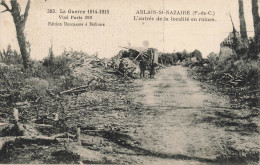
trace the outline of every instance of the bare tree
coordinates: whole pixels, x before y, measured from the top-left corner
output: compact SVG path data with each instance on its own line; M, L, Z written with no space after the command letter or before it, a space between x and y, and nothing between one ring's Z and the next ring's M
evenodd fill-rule
M30 6L30 0L27 1L27 4L25 9L24 14L21 14L21 10L20 5L17 1L18 0L11 0L11 8L6 4L5 0L1 0L1 5L5 7L5 10L1 12L10 12L11 14L12 15L16 30L18 42L20 48L21 56L22 54L23 64L24 68L28 68L29 62L30 54L27 48L27 43L26 38L24 33L25 25L26 22L28 17L28 14Z
M258 4L258 0L252 0L252 11L254 26L255 37L256 47L256 52L259 53L260 51L260 19L258 10L259 10Z
M239 11L240 27L240 32L242 40L244 44L248 45L248 39L246 25L244 13L243 0L238 0L239 2Z

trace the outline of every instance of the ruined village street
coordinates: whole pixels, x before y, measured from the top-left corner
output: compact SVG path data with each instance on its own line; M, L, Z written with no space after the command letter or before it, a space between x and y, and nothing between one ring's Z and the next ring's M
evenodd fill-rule
M18 139L12 142L17 137L10 135L1 138L0 145L7 141L10 145L3 150L7 162L18 163L24 162L36 164L50 162L57 152L66 152L65 156L69 163L75 154L79 155L77 159L86 164L158 164L181 165L216 165L245 164L256 165L258 160L259 142L259 110L255 107L233 108L228 96L209 90L205 84L193 79L188 73L187 68L180 66L172 66L160 69L153 79L148 78L140 79L126 79L114 74L110 74L105 70L97 72L106 82L101 87L87 90L77 95L65 95L61 103L65 108L62 114L66 114L66 120L60 125L35 129L33 123L23 125L26 130L28 138L38 136L39 140L29 140ZM79 144L77 139L61 138L45 142L46 138L57 135L64 126L72 137L78 124L81 128L81 139ZM78 76L89 79L87 65L83 65L75 70ZM57 157L55 162L63 162L64 157ZM33 114L25 116L33 116L34 111L29 111ZM9 148L13 148L11 153Z
M259 137L257 131L257 126L258 120L256 116L253 120L248 120L247 116L250 110L244 109L237 109L231 108L228 97L220 96L207 92L205 88L197 81L188 76L187 69L180 66L173 66L161 70L153 79L139 79L134 81L141 86L139 91L133 93L135 104L141 104L146 109L133 110L125 120L124 123L129 127L139 125L132 130L131 136L139 142L142 149L152 157L152 159L146 159L146 163L163 164L218 164L223 164L227 160L227 164L233 162L232 157L238 154L242 157L253 153L259 150ZM243 163L237 159L238 164ZM225 161L221 162L222 158Z

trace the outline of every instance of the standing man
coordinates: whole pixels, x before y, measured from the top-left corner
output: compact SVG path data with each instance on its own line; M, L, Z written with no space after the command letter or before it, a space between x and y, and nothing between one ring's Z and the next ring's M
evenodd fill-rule
M155 66L154 61L151 62L150 71L150 78L154 78L155 72Z
M140 70L140 78L144 78L145 76L145 71L146 67L143 59L142 59L139 64Z
M120 74L123 74L121 75L125 76L124 70L124 66L123 59L121 59L118 70Z

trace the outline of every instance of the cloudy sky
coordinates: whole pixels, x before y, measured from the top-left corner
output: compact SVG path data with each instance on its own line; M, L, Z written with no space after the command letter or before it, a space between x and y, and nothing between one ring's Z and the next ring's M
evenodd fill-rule
M42 59L48 55L48 50L52 41L54 52L57 56L65 49L81 50L91 54L98 52L99 57L110 57L116 55L121 48L118 46L135 46L139 47L143 46L144 41L148 41L150 47L156 48L160 51L165 52L181 51L185 50L192 51L199 48L205 58L212 51L219 53L219 43L232 31L232 26L228 12L231 13L236 29L239 30L238 4L238 0L143 0L65 0L32 0L28 19L25 30L27 38L31 44L31 57L34 59ZM133 17L136 16L137 10L168 10L215 11L215 22L199 22L149 21L133 21ZM109 15L92 15L93 19L90 21L83 19L84 20L67 21L68 22L92 22L105 23L105 27L66 27L48 26L48 22L63 22L67 20L59 20L59 12L53 14L47 13L47 9L54 9L58 11L62 9L67 11L69 9L76 10L105 9L109 10ZM6 12L0 14L0 50L5 49L9 43L14 48L18 50L15 28L10 13ZM248 35L253 37L253 24L251 10L251 0L244 0L244 5ZM21 4L22 13L28 0L18 0ZM177 15L171 17L182 17ZM5 10L1 5L0 9ZM82 16L89 15L84 13ZM155 18L159 16L155 14Z

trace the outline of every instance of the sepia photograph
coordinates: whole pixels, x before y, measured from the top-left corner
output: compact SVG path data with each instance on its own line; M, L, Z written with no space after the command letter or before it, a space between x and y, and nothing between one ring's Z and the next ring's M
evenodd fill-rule
M172 165L259 165L260 149L259 125L260 99L260 0L108 0L0 0L0 164L115 164Z

